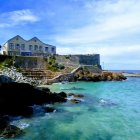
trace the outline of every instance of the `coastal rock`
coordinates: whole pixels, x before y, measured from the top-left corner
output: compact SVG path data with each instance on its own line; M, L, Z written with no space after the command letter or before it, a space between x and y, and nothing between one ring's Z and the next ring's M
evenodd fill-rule
M9 124L9 122L2 117L0 117L0 131L1 131L6 128Z
M50 98L51 103L52 103L59 102L57 103L65 102L68 100L60 94L62 93L58 94L60 93L53 93L51 94L50 95L51 100Z
M22 129L21 131L20 128L17 127L13 125L8 125L5 129L0 132L0 137L7 138L13 138L23 133Z
M10 125L9 121L8 121L2 117L0 117L0 137L7 138L12 138L16 136L17 136L23 132L22 130L21 130L17 127L13 125Z
M33 106L34 104L39 105L41 105L45 103L65 102L67 101L65 93L57 93L45 92L35 88L32 86L28 84L24 83L1 83L0 86L0 115L11 115L16 116L20 115L24 116L28 116L32 115L33 111L33 108L29 106Z
M76 72L74 76L76 81L91 81L95 82L102 81L119 81L126 80L126 77L121 73L110 72L108 71L104 71L101 73L93 73L89 71L85 70L87 71L85 71L81 69L80 71Z
M45 92L49 93L50 91L50 89L45 87L40 87L42 88L37 88Z
M45 112L50 113L55 111L55 109L51 107L44 107Z
M59 95L64 98L68 97L66 96L68 95L64 92L60 92Z

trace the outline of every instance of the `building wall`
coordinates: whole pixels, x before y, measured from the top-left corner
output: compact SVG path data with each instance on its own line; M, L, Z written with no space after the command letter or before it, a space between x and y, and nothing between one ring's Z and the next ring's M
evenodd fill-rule
M49 54L54 55L52 54L56 54L56 47L51 45L48 45L42 42L37 38L35 37L28 41L25 40L19 36L17 36L9 40L8 41L8 42L4 44L3 48L3 52L6 52L6 55L9 55L14 56L12 55L21 56L19 55L26 56L45 56ZM45 48L47 47L48 49Z

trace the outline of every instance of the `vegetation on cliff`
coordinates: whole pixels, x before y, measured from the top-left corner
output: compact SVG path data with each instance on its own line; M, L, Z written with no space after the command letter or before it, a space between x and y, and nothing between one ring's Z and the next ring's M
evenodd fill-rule
M13 66L16 58L13 56L14 57L8 56L0 55L0 69L3 69L3 67L6 67L4 66L9 67Z
M53 57L49 57L47 60L47 69L53 71L54 72L58 72L66 68L65 67L65 66L56 62L56 60L55 56L51 56Z

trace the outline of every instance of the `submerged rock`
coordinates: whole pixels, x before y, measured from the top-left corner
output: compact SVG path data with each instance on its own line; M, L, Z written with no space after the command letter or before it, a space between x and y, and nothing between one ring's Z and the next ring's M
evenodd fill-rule
M72 99L70 100L71 102L76 104L81 102L81 100L76 99Z
M101 99L98 101L100 105L105 106L110 106L117 105L117 104L108 99Z
M83 98L85 96L81 94L79 94L69 93L68 96L72 96L76 98Z
M71 88L67 88L69 89L65 88L67 89L63 88L60 90L86 90L84 88L73 87Z

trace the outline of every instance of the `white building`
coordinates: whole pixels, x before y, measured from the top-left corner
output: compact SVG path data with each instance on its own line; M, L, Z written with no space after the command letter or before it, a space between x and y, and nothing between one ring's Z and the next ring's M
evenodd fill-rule
M18 35L10 39L2 46L1 50L2 54L6 55L15 56L45 56L52 55L56 54L56 47L51 45L46 44L41 41L36 37L31 38L33 39L27 40L23 39L23 38Z

